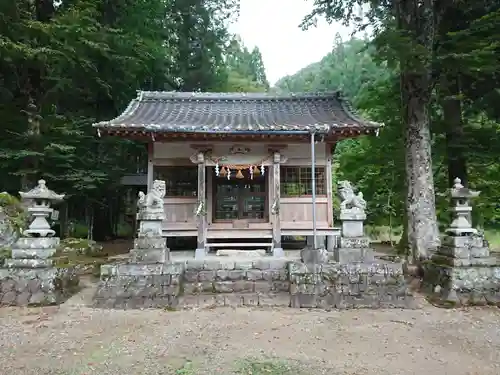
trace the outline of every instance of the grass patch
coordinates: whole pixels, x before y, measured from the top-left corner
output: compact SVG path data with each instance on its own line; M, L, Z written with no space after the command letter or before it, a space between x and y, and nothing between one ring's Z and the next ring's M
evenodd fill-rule
M175 375L194 375L197 373L195 368L194 367L193 362L189 361L187 361L183 366L175 370Z
M491 250L496 252L500 252L500 231L496 230L485 230L484 232L485 238L489 243L490 244L490 248Z
M301 375L306 373L301 371L295 367L283 361L266 360L264 361L260 360L248 359L240 363L239 364L234 374L247 375Z

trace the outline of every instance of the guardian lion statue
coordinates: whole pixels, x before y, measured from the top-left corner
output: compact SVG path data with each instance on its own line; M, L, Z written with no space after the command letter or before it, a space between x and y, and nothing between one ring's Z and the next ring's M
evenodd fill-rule
M363 211L366 209L366 202L363 197L363 194L360 192L356 195L352 186L349 181L339 181L338 186L338 192L341 199L340 207L341 211L356 209L356 210Z
M151 214L156 215L164 215L164 203L163 199L165 195L166 190L165 181L155 180L152 186L152 188L146 195L143 191L139 192L139 198L137 204L139 211L139 215Z

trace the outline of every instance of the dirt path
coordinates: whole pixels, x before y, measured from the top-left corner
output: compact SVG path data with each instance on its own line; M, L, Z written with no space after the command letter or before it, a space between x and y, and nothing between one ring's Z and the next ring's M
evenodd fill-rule
M464 374L500 375L500 310L491 308L462 310L443 310L426 305L420 310L360 310L327 312L285 309L224 309L172 312L155 310L143 311L96 310L84 307L85 301L92 296L92 289L85 289L82 294L75 296L66 304L60 307L30 309L8 308L0 310L0 366L2 374L58 374L128 374L236 374L245 359L251 358L255 361L270 360L276 364L269 367L267 372L254 369L243 374L370 374L427 374ZM286 372L277 362L285 363L294 371Z

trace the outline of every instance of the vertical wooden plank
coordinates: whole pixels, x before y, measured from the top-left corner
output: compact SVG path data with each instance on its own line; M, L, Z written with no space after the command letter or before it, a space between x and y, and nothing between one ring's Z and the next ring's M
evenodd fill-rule
M204 208L201 210L205 212L200 213L197 217L197 247L195 253L195 258L201 258L206 255L206 251L205 247L206 243L206 235L207 233L206 228L206 168L205 157L203 152L199 152L197 156L198 170L198 195L197 212L199 208Z
M279 152L275 152L273 156L273 168L272 191L273 200L271 212L271 215L273 215L272 223L273 241L273 256L284 256L284 254L281 242L281 234L280 207L280 195L281 197L280 188L280 168L281 156Z
M149 141L148 146L148 155L147 176L147 193L151 190L154 178L154 143Z
M208 168L208 170L206 170L207 176L207 185L206 204L207 208L206 211L206 219L207 225L208 225L212 224L213 218L213 211L214 197L215 195L213 190L214 188L214 183L215 173L213 169L214 168Z
M325 172L326 184L327 202L328 206L327 213L328 226L333 227L334 216L333 207L333 196L332 173L332 148L330 144L325 144L326 150L325 154L326 156L326 163Z

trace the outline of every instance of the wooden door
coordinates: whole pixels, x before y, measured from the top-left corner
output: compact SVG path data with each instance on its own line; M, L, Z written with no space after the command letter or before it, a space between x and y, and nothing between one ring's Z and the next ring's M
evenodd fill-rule
M268 213L267 210L267 186L266 181L267 175L250 176L249 170L242 170L243 178L237 179L234 174L230 179L220 176L214 176L214 198L213 222L230 222L236 220L247 220L253 222L262 222L267 220Z

